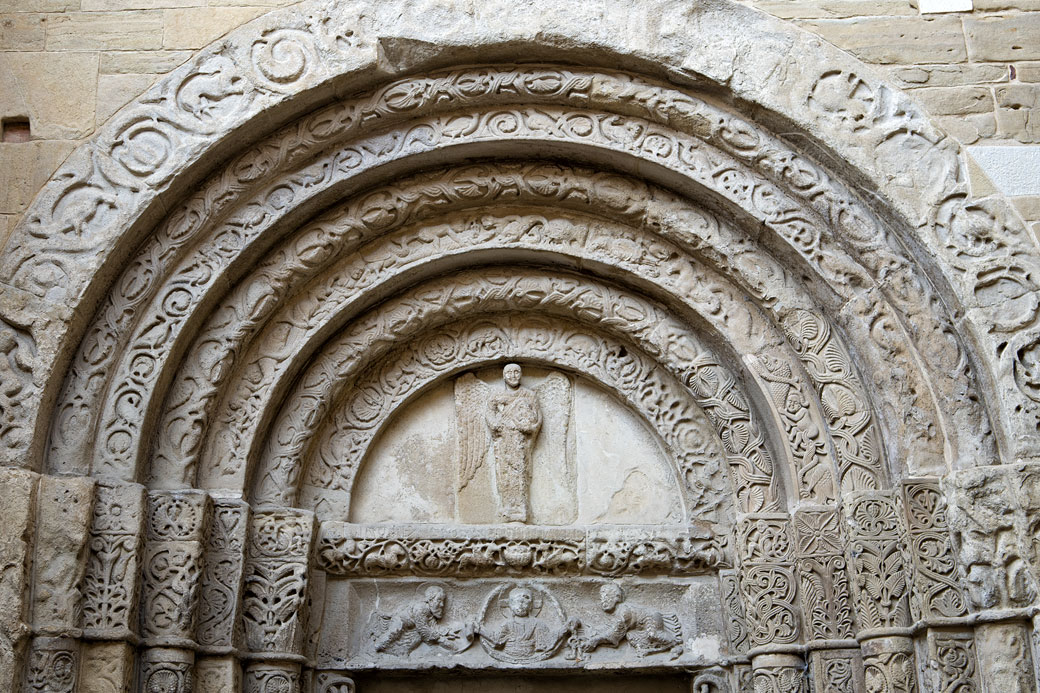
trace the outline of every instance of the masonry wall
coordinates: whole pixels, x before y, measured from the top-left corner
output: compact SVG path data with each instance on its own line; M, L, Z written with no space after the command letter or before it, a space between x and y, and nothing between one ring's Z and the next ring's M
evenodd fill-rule
M282 0L0 0L0 117L9 127L0 144L0 247L36 193L73 148L116 111L200 48L273 7L293 4ZM743 0L748 4L801 26L877 68L910 94L981 163L971 171L975 195L1004 192L1040 238L1040 0L974 0L972 11L921 14L915 0ZM28 118L31 133L27 142L16 124ZM941 0L950 4L969 0Z

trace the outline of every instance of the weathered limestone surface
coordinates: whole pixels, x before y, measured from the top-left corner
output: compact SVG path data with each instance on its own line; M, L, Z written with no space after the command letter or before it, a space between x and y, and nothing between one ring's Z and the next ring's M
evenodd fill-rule
M375 690L501 690L507 673L532 690L609 684L600 674L646 675L623 688L730 693L972 691L1038 693L1040 583L1040 251L1029 229L1040 195L1008 201L959 143L1036 140L1034 6L984 2L976 14L927 14L894 3L828 2L762 5L801 26L726 0L644 0L595 5L312 0L268 12L270 4L157 0L8 3L0 6L0 53L1 118L17 140L28 116L30 142L0 141L0 184L0 474L4 496L0 542L0 686L14 691L340 693ZM40 68L74 81L64 93L41 87Z

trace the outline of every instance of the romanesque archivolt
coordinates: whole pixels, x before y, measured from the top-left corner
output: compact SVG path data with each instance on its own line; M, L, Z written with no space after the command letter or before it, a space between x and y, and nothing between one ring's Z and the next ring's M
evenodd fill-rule
M571 5L501 6L503 35L486 46L532 45L523 62L427 70L421 64L446 61L443 44L392 33L372 17L395 15L393 31L427 36L425 5L311 3L277 12L198 55L117 116L45 189L4 252L0 337L0 454L27 469L3 471L14 541L2 544L5 591L26 623L0 637L0 673L23 689L72 693L101 670L128 691L353 692L352 672L656 670L687 676L696 693L1035 692L1033 613L1040 589L1040 476L1035 469L1040 409L1036 248L1001 203L969 200L956 150L897 92L849 61L724 3L696 4L698 30L676 31L652 76L580 65L570 37L564 63L547 62L556 28L516 45L504 34L550 16L567 23ZM778 37L820 59L807 71L765 63L757 51ZM206 149L233 131L245 143L252 118L287 123L219 158ZM479 2L446 42L456 51L486 10ZM722 62L702 37L721 32L743 48ZM634 14L674 17L677 9L646 0ZM24 321L33 301L51 307ZM197 181L194 160L214 167Z

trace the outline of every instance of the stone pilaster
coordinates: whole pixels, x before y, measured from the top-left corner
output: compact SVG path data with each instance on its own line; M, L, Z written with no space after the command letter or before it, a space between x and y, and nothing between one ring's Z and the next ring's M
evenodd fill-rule
M4 489L3 503L0 507L0 564L6 568L0 572L0 632L0 690L18 691L25 663L24 659L31 630L31 601L29 597L33 535L39 476L27 470L4 468L0 470L0 488Z

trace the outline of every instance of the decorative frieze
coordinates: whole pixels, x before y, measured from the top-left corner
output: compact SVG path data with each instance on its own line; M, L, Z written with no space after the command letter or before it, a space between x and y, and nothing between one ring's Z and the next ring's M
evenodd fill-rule
M649 528L616 526L606 528L572 529L517 525L483 526L470 528L426 525L357 525L341 523L323 523L318 540L317 554L320 566L331 575L350 577L408 575L471 577L497 575L689 575L705 573L722 564L723 557L712 532L706 527L659 527Z

